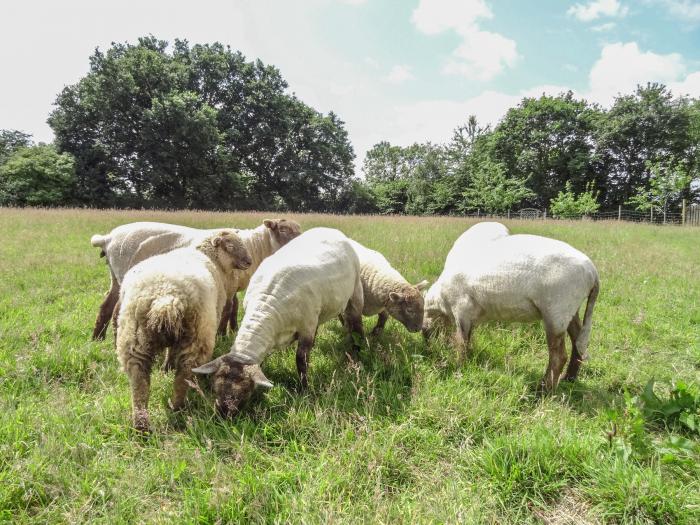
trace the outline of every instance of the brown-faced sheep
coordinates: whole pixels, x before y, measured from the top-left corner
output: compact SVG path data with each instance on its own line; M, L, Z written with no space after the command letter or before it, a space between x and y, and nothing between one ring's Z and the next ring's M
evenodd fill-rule
M93 332L93 339L103 339L110 319L116 314L115 309L122 280L129 269L138 263L150 257L168 252L175 249L198 244L202 239L216 233L217 229L205 230L170 224L151 222L137 222L123 225L115 228L107 235L93 235L91 239L92 246L101 247L101 256L105 257L110 270L111 280L111 287L99 309ZM261 226L253 229L235 230L244 243L253 260L252 264L247 270L234 272L227 281L227 301L219 328L219 333L225 333L228 323L235 331L238 306L236 293L245 289L250 278L263 259L275 252L282 246L301 233L301 226L294 221L283 219L266 219Z

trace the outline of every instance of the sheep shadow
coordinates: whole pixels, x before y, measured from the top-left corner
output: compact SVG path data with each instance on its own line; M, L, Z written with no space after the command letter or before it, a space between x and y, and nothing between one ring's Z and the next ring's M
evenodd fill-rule
M586 366L581 369L582 380L571 382L562 381L554 394L539 394L538 389L542 374L530 368L519 370L508 364L506 354L476 345L467 360L460 360L456 351L443 339L426 343L419 336L411 335L391 323L379 337L366 337L357 361L349 360L350 338L338 321L330 321L320 332L309 359L309 388L301 390L295 360L296 344L269 354L263 366L266 375L276 387L266 392L258 391L233 421L220 420L214 411L214 396L207 377L197 377L200 388L197 393L190 392L188 406L184 412L171 414L168 418L169 429L205 435L211 431L210 426L201 422L219 421L215 426L255 429L268 426L283 427L293 418L303 413L310 417L333 417L350 422L380 417L385 421L397 421L403 418L410 406L417 365L432 367L437 380L452 378L463 372L466 367L482 367L497 375L515 375L527 386L527 393L517 401L524 411L535 410L545 396L583 415L593 416L615 405L621 396L585 382ZM218 356L229 350L234 337L229 336L218 341L214 356ZM542 373L546 362L546 350L541 355Z

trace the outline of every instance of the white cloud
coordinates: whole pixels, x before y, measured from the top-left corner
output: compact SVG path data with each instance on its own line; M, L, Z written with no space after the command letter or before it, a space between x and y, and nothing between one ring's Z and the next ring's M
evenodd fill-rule
M394 65L390 71L384 78L385 81L394 84L400 84L405 82L414 78L410 67L405 65Z
M464 40L453 52L451 57L444 65L443 72L447 74L455 74L484 81L492 79L507 67L513 67L518 59L517 46L515 41L497 33L483 30L478 26L478 19L491 19L494 15L484 0L420 0L418 7L413 11L412 21L418 30L429 35L433 35L448 31L454 31Z
M687 0L661 0L661 3L666 6L671 14L685 21L696 22L700 22L700 2L695 2Z
M368 56L363 59L363 62L371 68L377 70L380 68L380 63L375 59L371 57Z
M633 92L638 84L645 84L649 82L659 82L670 85L675 82L681 81L686 68L680 54L674 53L663 55L654 53L650 51L642 52L634 41L629 43L612 43L603 47L600 58L594 63L589 76L589 91L587 95L589 99L606 105L611 103L616 95L620 93L626 94Z
M690 96L696 98L700 97L700 71L694 72L686 76L685 79L679 81L668 83L669 87L675 95Z
M613 22L608 22L591 27L591 30L595 32L605 32L613 30L616 26L617 25Z
M366 3L368 1L366 0L340 0L342 4L343 3L353 5L361 5Z
M572 6L567 10L567 14L574 17L583 22L589 22L604 16L613 17L624 17L627 13L628 9L620 4L619 0L593 0L585 4L576 4Z

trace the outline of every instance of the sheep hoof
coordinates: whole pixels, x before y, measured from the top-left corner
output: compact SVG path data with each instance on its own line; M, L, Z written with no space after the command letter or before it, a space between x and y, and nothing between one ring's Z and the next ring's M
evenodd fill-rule
M135 412L133 418L133 425L135 430L143 434L150 434L150 427L148 414L146 410L141 409Z
M171 410L175 412L182 410L184 406L184 402L176 402L171 399L168 399L168 405Z

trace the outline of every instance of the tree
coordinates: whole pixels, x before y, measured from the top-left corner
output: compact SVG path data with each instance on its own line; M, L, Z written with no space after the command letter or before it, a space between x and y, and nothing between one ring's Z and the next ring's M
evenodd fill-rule
M353 152L342 121L333 114L322 115L286 92L287 85L277 69L258 61L248 62L242 54L220 44L190 46L186 41L176 40L171 48L166 42L149 36L134 44L113 44L107 51L96 50L90 59L90 72L76 84L65 88L56 100L56 108L49 117L59 150L72 153L76 159L78 200L95 205L233 209L238 208L332 210L343 190L351 183Z
M692 178L683 167L678 164L649 163L648 168L651 174L649 188L638 187L637 193L630 198L627 202L634 205L637 210L644 211L648 211L652 209L663 213L665 223L669 202L678 197L688 188L691 182Z
M600 206L598 199L599 192L595 191L591 182L587 185L586 190L577 195L575 194L569 181L567 181L564 191L560 191L554 199L550 203L550 211L553 216L559 218L577 218L597 212Z
M534 197L534 193L526 187L527 179L517 178L507 178L504 166L489 159L485 158L480 160L472 175L469 185L462 194L463 199L460 207L462 211L481 210L491 213L501 213L511 209L515 205L526 199Z
M423 214L431 211L433 187L445 176L446 168L445 152L443 148L429 143L412 145L407 147L394 146L387 142L380 142L368 151L363 164L363 168L368 186L374 195L377 208L380 213L396 213Z
M543 95L539 98L524 98L518 106L509 110L504 118L495 128L491 138L492 146L488 154L492 160L503 165L509 177L525 177L533 194L529 199L531 204L544 208L569 181L575 191L583 191L589 182L594 181L596 186L603 185L603 176L596 168L594 135L603 113L597 106L591 106L584 100L577 100L570 91L555 97Z
M71 203L75 180L74 171L75 167L73 158L68 154L59 154L53 146L41 144L40 145L18 149L0 168L0 204L4 205L25 206L57 206Z
M8 158L16 151L21 148L25 148L30 146L32 142L31 139L31 135L15 130L0 130L0 166L5 163Z
M638 193L640 187L649 189L652 175L649 167L659 163L667 165L680 159L691 160L697 165L697 143L693 138L692 107L688 99L674 97L664 85L651 83L643 87L638 87L635 93L618 97L598 128L596 137L599 171L606 173L607 178L603 195L604 203L610 206L625 202Z

